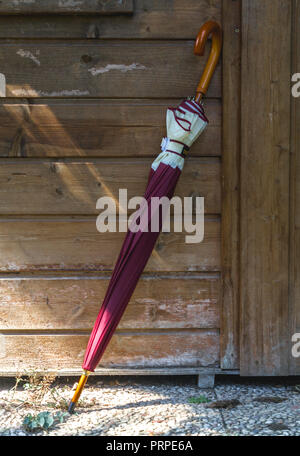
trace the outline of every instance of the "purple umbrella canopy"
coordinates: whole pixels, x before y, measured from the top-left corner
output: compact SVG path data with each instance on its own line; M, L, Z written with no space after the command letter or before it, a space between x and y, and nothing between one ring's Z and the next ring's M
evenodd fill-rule
M88 378L89 373L94 371L101 359L127 306L154 247L163 225L164 215L160 201L165 197L170 200L173 196L176 185L184 166L185 157L191 146L207 126L208 120L204 113L204 109L200 100L206 92L221 52L222 35L220 26L216 22L210 21L201 27L195 45L194 52L198 55L203 55L205 44L209 35L213 34L211 53L197 89L196 97L183 100L176 108L167 108L166 119L167 137L162 140L161 147L162 151L152 163L143 200L131 221L118 258L111 277L108 288L89 339L82 366L84 371L71 402L69 406L69 412L72 413Z
M151 254L162 227L163 217L160 210L161 206L155 205L162 197L172 198L178 180L184 165L185 153L205 128L208 122L202 106L192 100L185 100L176 108L168 108L167 113L167 137L162 140L162 151L154 161L151 167L143 202L130 225L111 277L107 291L89 340L82 368L88 371L94 371L102 356L123 314L141 275ZM157 224L153 223L154 216L158 219ZM158 224L158 230L152 231L154 226Z
M108 288L89 339L82 367L86 373L81 377L78 387L79 395L75 393L69 407L69 413L73 412L79 396L87 380L89 373L94 371L100 360L124 312L150 256L161 230L163 222L163 216L160 204L152 204L152 200L158 202L162 197L172 198L178 180L184 166L185 156L190 147L207 126L208 122L204 112L203 106L192 99L182 101L177 108L168 108L166 116L167 132L167 137L163 139L161 145L162 151L153 162L150 170L143 202L140 207L130 225L110 280ZM157 230L152 229L153 225L159 226ZM156 216L157 222L153 224L153 220Z

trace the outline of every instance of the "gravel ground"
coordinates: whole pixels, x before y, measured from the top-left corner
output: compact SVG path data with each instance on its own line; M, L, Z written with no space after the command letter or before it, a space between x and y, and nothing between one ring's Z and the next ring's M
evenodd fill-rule
M131 436L139 435L154 436L253 435L300 435L300 388L297 384L297 379L288 379L267 381L242 379L237 377L218 377L214 389L198 389L195 377L188 377L106 378L91 377L84 391L81 402L73 415L65 415L65 422L55 425L51 429L31 432L25 430L23 424L24 417L29 414L35 415L40 412L48 411L54 414L59 411L65 411L65 407L72 395L72 389L75 379L68 379L54 382L51 387L47 386L42 388L38 384L31 387L21 382L14 389L15 379L0 379L0 435L86 435ZM191 398L203 397L209 402L203 403L191 403Z

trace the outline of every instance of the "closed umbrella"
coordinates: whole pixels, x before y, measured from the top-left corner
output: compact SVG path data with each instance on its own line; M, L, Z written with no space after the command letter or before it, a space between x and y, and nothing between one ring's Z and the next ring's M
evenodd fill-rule
M222 38L220 25L210 20L201 27L195 43L194 54L203 55L205 44L208 37L212 32L212 47L208 61L198 86L195 98L184 99L176 108L168 108L166 117L167 131L167 137L163 138L161 146L162 151L152 163L143 202L135 218L130 225L110 280L109 285L89 340L84 359L83 366L84 373L81 377L69 407L69 412L72 413L83 389L89 374L95 370L124 312L153 249L162 226L163 220L161 209L154 210L151 201L164 197L172 198L179 177L184 165L184 159L189 148L203 131L208 123L203 107L200 102L208 87L220 54ZM153 232L153 217L158 217L158 228Z

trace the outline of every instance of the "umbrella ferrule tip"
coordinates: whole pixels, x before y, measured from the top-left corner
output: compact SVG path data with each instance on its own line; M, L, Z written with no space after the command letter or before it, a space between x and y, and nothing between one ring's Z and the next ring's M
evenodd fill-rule
M76 407L76 402L71 401L69 404L68 411L68 413L72 414L74 413L75 405Z

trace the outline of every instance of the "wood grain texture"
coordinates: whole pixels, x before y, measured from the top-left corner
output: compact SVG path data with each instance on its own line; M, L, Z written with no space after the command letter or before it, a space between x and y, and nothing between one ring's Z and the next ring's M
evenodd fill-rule
M126 233L99 233L96 228L96 218L69 219L51 218L42 220L33 219L27 221L12 219L5 221L1 218L0 225L0 248L2 253L0 259L0 272L45 271L112 271ZM204 238L203 242L196 244L186 244L185 239L186 233L162 233L146 266L145 271L220 271L220 223L218 219L205 219Z
M181 0L134 0L134 14L130 16L123 15L107 16L96 14L92 16L57 16L52 15L44 16L20 16L0 17L0 38L32 38L36 39L49 38L57 38L68 39L72 38L87 39L127 38L160 39L195 39L202 23L212 19L221 22L221 0L184 0L184 4Z
M70 372L80 368L91 329L108 285L108 281L126 233L99 233L96 228L96 200L103 195L118 197L118 188L129 188L129 197L143 194L151 162L160 150L161 137L165 135L165 110L186 96L193 95L207 58L209 43L204 57L199 58L193 55L194 40L202 23L210 19L221 21L221 0L147 0L98 2L102 10L90 15L97 1L51 1L2 1L0 5L0 64L7 83L7 97L0 102L0 272L0 374L24 372L31 368ZM204 196L206 215L204 241L199 244L185 244L185 233L161 233L139 284L99 367L109 369L142 369L148 373L154 368L162 370L207 369L215 371L220 366L219 343L220 309L220 217L221 207L220 185L221 127L221 62L214 76L206 102L209 127L192 149L177 189L177 196ZM119 12L102 6L114 7L117 3L123 8L134 2L134 14L101 14ZM59 8L73 7L71 12Z
M269 0L262 2L258 0L245 0L242 4L243 21L242 34L242 108L241 190L241 351L241 375L288 375L289 326L288 285L289 225L289 163L290 131L291 5L290 1Z
M95 14L93 15L102 14L130 14L134 12L133 0L54 0L49 0L45 1L37 0L2 0L0 4L0 14L62 14Z
M143 196L146 186L152 159L105 159L71 162L66 163L50 161L11 159L2 162L0 169L0 214L21 214L25 215L50 214L99 214L100 210L96 209L96 201L103 196L113 197L118 203L119 197L119 189L127 189L129 199L134 196ZM205 200L205 213L216 214L220 213L220 163L218 158L195 158L189 157L186 161L182 175L177 185L175 195L180 196L203 196Z
M222 69L223 79L223 106L222 179L222 224L221 229L222 233L221 242L222 274L222 319L220 340L221 360L221 367L225 369L239 369L239 307L240 303L239 292L239 237L240 209L239 205L240 191L240 121L241 101L240 97L241 75L241 35L240 31L241 23L241 1L224 0L223 5L223 65Z
M166 111L169 106L176 106L181 100L138 100L134 101L126 100L68 100L51 99L42 104L40 100L31 99L31 103L20 100L5 100L0 103L0 157L126 157L132 157L155 156L159 153L161 140L166 134ZM221 100L208 99L205 104L206 115L209 119L209 126L194 144L190 152L190 156L221 156Z
M101 276L72 278L72 277L17 278L0 279L0 295L1 309L0 330L37 330L41 329L62 330L91 330L93 326L108 286L109 277ZM219 328L219 304L220 280L217 275L158 276L148 276L144 275L139 282L128 306L118 326L119 329L143 329L194 328Z
M219 338L217 330L199 330L197 331L182 331L166 333L161 332L123 333L116 333L113 337L98 367L202 367L210 367L217 366L219 361ZM15 335L1 334L0 339L0 368L2 372L13 370L20 373L33 369L52 369L56 372L62 369L73 369L81 366L89 336L77 334L65 335L56 334L48 335L30 334Z
M7 97L71 97L165 98L181 98L193 95L207 59L196 57L193 53L194 41L102 41L96 44L88 41L46 41L30 42L2 41L0 48L0 67L5 68L6 86ZM220 63L213 77L207 97L219 97L221 94ZM209 51L207 46L206 57Z
M160 375L165 376L182 375L180 376L189 375L203 376L210 375L212 376L220 374L239 375L239 370L221 370L218 366L212 367L193 367L160 367L156 368L152 367L148 368L114 368L101 368L97 367L95 371L92 375L101 376L155 376ZM59 369L59 377L81 376L82 372L82 368L78 367L71 369ZM17 372L16 370L11 370L8 369L0 371L0 377L12 377L16 376ZM45 368L40 370L39 368L35 369L35 373L40 375L53 374L53 371ZM115 385L115 381L113 378L112 381Z
M294 333L300 333L300 319L299 310L300 294L299 273L298 274L299 265L298 264L300 256L300 227L294 225L291 240L291 250L292 250L290 263L291 269L291 274L290 281L291 279L290 304L290 316L291 318L290 323L291 325L290 330L291 338ZM300 367L300 362L299 358L291 358L291 370L298 372ZM299 206L298 199L295 198L295 203L298 205L294 207L297 212ZM297 158L298 162L299 160L298 156Z
M290 170L290 272L289 302L290 304L290 342L293 346L296 341L292 342L292 335L300 332L300 273L299 269L300 251L300 179L299 175L300 167L300 134L299 130L300 120L300 105L299 98L291 97L291 147ZM299 0L293 0L293 10L292 14L293 18L292 39L292 74L299 72L300 52L300 4ZM294 357L290 348L289 352L290 364L289 369L291 375L300 374L300 358Z

